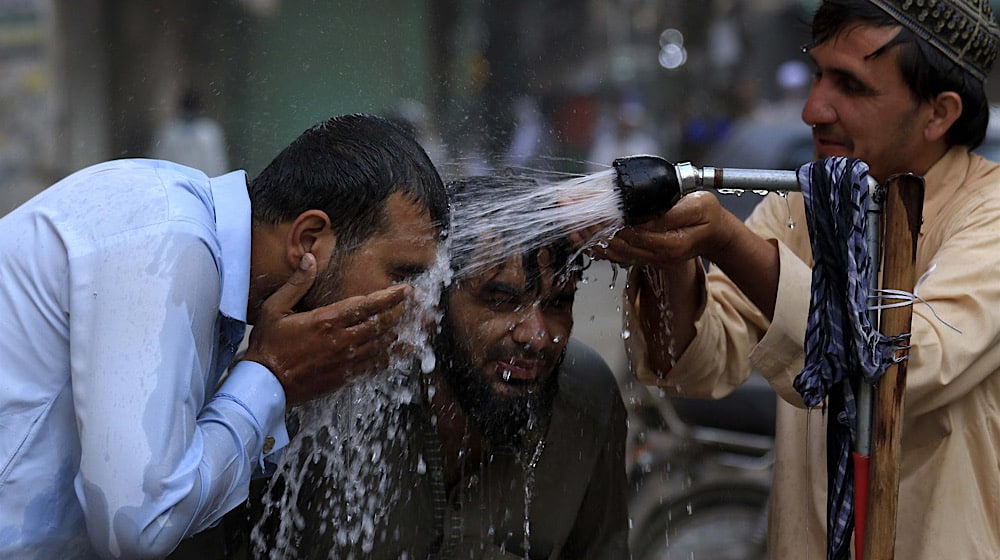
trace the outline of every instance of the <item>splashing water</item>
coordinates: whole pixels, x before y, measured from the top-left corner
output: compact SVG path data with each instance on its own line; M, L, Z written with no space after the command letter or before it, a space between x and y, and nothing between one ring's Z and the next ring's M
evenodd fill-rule
M596 231L580 250L608 238L624 225L621 196L616 187L617 173L613 168L589 175L558 181L540 181L536 184L512 180L504 183L504 189L494 189L488 197L481 191L465 197L461 191L453 195L453 215L462 217L461 228L457 228L451 242L456 276L461 277L472 275L501 263L513 253L521 253L550 244L572 231L597 227Z
M497 265L514 252L523 252L549 244L573 231L588 230L590 236L576 254L591 246L607 247L608 240L624 226L623 201L618 185L618 171L612 168L587 175L560 180L538 180L537 184L512 179L485 197L482 191L465 197L461 191L453 194L453 214L463 226L452 241L457 277L463 277ZM787 191L776 191L720 187L714 190L720 195L741 196L747 192L763 197L774 191L788 201ZM789 215L787 227L792 230L797 226ZM493 177L498 181L504 182L504 177Z
M663 281L661 275L647 275L647 282L650 288L656 296L663 321L662 328L657 331L654 336L658 344L666 348L669 358L669 364L671 368L675 367L677 355L674 340L672 334L672 327L673 311L668 307L669 297L669 284Z
M534 473L545 447L546 440L543 435L538 441L530 457L528 457L526 453L518 454L518 461L525 472L524 501L524 539L522 544L523 554L523 558L526 560L530 559L530 537L531 533L530 514L530 508L534 493L534 488L535 478ZM531 424L536 424L538 420L535 411L532 411L532 416Z
M438 304L442 288L457 278L478 273L505 261L510 255L550 245L572 231L587 229L591 237L571 256L571 260L587 247L610 238L624 223L621 198L616 186L616 171L611 169L580 177L534 184L511 182L508 188L495 190L491 196L455 196L452 200L453 223L461 221L445 244L441 242L435 267L415 282L415 304L408 309L399 327L388 370L358 377L342 390L299 407L290 415L299 425L261 499L263 513L251 531L251 550L260 558L298 557L299 536L308 533L323 535L322 541L330 544L330 558L336 557L340 549L359 549L364 557L395 536L378 523L407 495L391 477L392 465L406 460L408 435L414 428L401 410L420 396L420 374L434 371L436 361L430 341L430 325L440 324ZM533 493L534 469L544 448L544 438L521 463L526 472L524 515L525 555L529 550L530 524L528 513Z
M298 426L262 499L264 513L256 522L250 536L251 548L257 557L274 559L301 556L296 549L298 536L306 532L321 534L330 545L329 558L337 558L338 551L357 546L366 555L374 550L378 543L393 537L376 523L391 511L403 494L396 481L389 478L389 466L405 459L407 435L412 428L402 415L403 406L414 401L421 389L419 371L430 372L436 366L430 339L430 326L441 320L438 304L442 287L450 282L451 274L448 264L448 243L440 243L434 268L414 281L415 297L397 328L397 339L390 353L390 362L387 370L368 375L360 375L340 391L305 404L294 410L289 424ZM327 489L322 496L315 495L319 489Z
M778 191L779 196L783 198L785 204L788 217L786 225L789 230L795 230L796 224L791 214L791 207L787 191Z

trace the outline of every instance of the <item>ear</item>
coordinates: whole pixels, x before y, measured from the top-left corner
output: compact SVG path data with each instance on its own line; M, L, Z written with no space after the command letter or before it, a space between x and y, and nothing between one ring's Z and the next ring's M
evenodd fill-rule
M962 100L958 93L951 91L939 93L931 102L931 115L924 131L925 139L930 142L935 142L943 138L952 125L961 116L963 107Z
M330 219L326 213L317 209L311 209L302 213L294 219L287 231L284 247L285 258L286 262L293 270L297 268L302 257L306 253L312 253L316 259L318 270L324 270L336 246L336 236L333 232Z

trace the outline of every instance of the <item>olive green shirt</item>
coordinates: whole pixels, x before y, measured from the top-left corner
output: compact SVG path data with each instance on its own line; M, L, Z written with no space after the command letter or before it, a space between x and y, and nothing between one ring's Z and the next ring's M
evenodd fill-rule
M410 558L549 558L628 559L627 483L625 473L626 414L616 381L600 357L581 343L572 339L558 379L560 387L543 438L517 450L494 450L452 488L446 488L441 443L429 408L421 397L401 406L394 433L384 431L378 453L387 469L362 469L366 482L359 487L357 479L343 480L343 473L323 476L324 463L307 470L299 495L300 523L285 522L279 540L274 518L263 520L264 546L255 545L261 558ZM361 504L373 513L370 525L342 521L349 501L359 502L373 497L386 503Z

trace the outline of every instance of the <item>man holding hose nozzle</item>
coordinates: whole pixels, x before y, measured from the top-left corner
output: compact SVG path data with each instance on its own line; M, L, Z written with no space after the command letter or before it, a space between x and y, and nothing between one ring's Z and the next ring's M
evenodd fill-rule
M984 138L989 114L983 83L998 52L998 27L986 0L823 0L814 17L809 52L816 72L801 118L813 128L816 158L843 156L862 159L880 184L896 173L923 175L926 187L916 266L920 301L914 304L903 423L896 558L1000 558L1000 468L1000 250L1000 166L970 152ZM631 266L625 316L632 335L626 342L638 379L684 396L723 397L745 381L753 368L764 375L780 396L777 414L776 461L770 511L769 551L772 558L822 558L826 556L826 414L807 412L792 382L803 367L803 344L810 301L812 255L801 194L767 197L744 223L723 209L713 194L701 192L683 197L675 207L651 221L621 230L605 247L594 247L594 255ZM699 256L713 263L707 273Z

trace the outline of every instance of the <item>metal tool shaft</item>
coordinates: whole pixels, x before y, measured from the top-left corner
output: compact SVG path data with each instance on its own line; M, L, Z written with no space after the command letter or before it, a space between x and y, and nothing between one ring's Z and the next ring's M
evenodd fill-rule
M716 190L729 189L737 191L753 191L786 192L800 190L796 172L783 170L749 169L732 168L696 167L689 163L677 163L675 167L681 187L682 195L699 190L712 189Z

